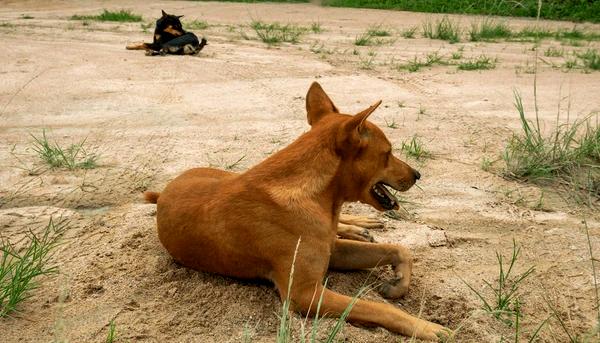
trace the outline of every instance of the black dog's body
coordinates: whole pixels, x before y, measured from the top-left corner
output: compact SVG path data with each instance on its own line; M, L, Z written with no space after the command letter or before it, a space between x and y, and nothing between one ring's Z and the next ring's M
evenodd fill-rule
M206 40L203 38L201 43L198 38L194 33L190 32L186 32L182 35L177 37L166 41L167 42L154 42L148 46L148 50L149 50L151 54L167 54L186 55L190 55L195 54L201 50L206 43Z
M135 50L146 50L148 55L162 55L166 54L189 55L198 53L208 43L203 37L200 41L193 32L185 32L179 19L181 16L170 15L162 11L162 17L157 20L153 39L153 43L147 43L128 45L126 49Z

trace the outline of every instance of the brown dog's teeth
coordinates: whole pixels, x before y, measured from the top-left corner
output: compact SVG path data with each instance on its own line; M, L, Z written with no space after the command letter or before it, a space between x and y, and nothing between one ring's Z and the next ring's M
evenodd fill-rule
M378 201L380 205L386 209L392 209L398 204L397 200L391 192L389 188L393 187L389 186L382 182L379 182L372 186L371 192L373 197Z

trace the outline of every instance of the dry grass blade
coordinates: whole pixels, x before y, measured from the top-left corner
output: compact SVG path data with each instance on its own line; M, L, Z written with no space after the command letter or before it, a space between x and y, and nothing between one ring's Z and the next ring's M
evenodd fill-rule
M592 245L590 237L588 225L586 220L583 221L585 229L588 246L590 257L591 266L592 268L594 287L596 306L597 316L596 321L597 319L596 328L596 336L600 336L600 299L598 279L595 264L598 260L594 257ZM596 338L600 338L600 337L596 337Z
M282 308L282 312L280 318L279 328L277 334L276 343L286 343L291 341L291 326L290 305L291 301L290 297L293 281L294 272L297 255L301 242L301 238L299 238L296 245L291 266L287 290L286 298L283 303Z

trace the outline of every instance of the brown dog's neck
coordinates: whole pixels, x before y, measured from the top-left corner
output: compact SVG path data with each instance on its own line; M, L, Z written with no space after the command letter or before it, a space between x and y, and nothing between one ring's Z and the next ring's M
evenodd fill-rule
M246 172L240 176L255 185L260 185L271 197L274 201L284 207L310 211L325 211L331 216L336 218L343 201L335 191L335 187L331 187L341 159L335 154L335 138L328 134L327 130L313 130L301 136L288 146Z

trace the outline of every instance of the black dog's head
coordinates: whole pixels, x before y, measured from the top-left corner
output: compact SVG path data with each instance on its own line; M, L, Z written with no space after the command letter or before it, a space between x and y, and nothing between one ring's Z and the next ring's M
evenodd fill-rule
M157 20L155 29L154 34L154 43L160 43L169 41L186 33L182 26L180 19L178 19L184 16L179 16L167 14L163 9L162 12L162 17Z

